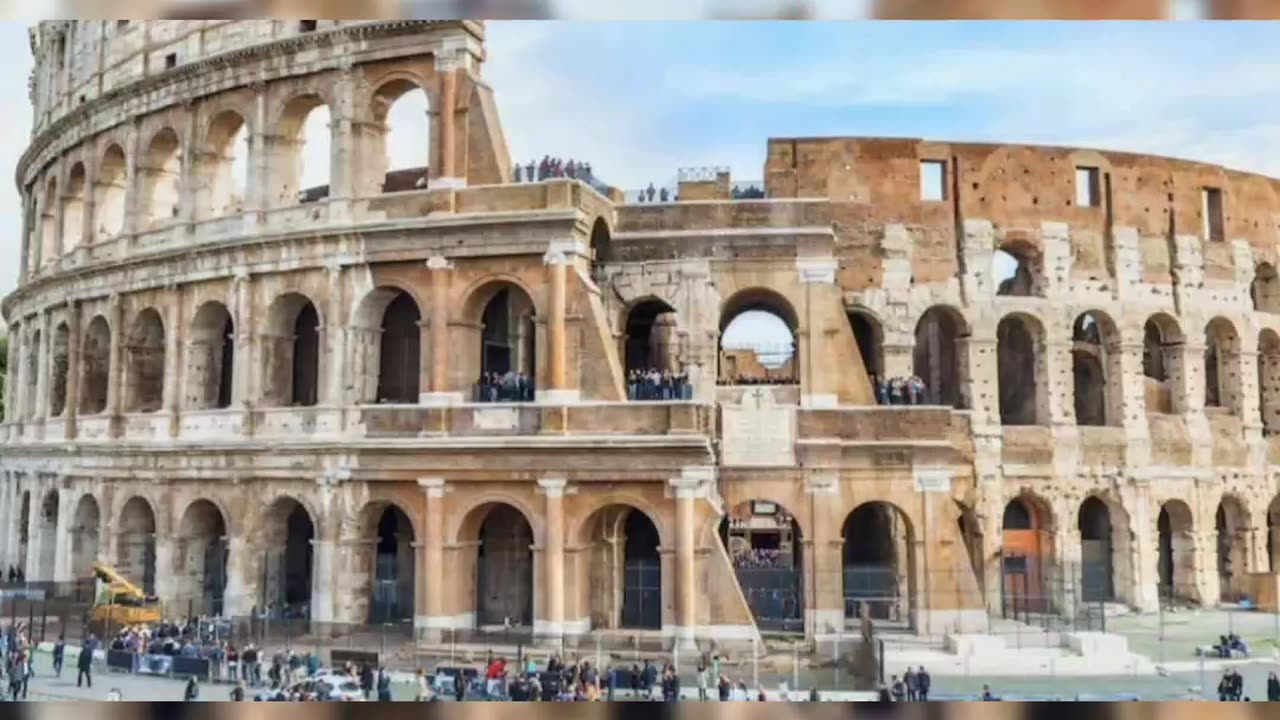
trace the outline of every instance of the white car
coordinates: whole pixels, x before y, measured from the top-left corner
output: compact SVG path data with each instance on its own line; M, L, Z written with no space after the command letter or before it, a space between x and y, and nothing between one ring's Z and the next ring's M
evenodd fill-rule
M337 684L332 684L327 680L322 681L330 687L330 699L334 700L358 702L364 701L364 694L358 683L349 679L341 679L333 678Z

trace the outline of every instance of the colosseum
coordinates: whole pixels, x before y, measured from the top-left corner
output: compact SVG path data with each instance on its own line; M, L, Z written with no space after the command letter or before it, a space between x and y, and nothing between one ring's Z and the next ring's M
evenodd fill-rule
M950 634L1023 612L1072 616L1111 604L1149 612L1170 601L1202 605L1275 596L1280 438L1280 181L1195 162L1105 151L873 138L770 138L761 182L748 188L718 168L682 170L671 195L636 197L585 174L513 168L491 88L483 78L485 24L475 22L49 21L32 30L34 130L15 174L25 210L19 287L2 303L10 340L3 429L0 565L23 568L27 582L76 583L102 560L174 608L242 617L265 608L321 625L401 621L427 644L446 634L514 628L539 639L644 637L685 646L749 642L777 632L815 640L851 631L864 613L910 633ZM391 168L389 109L415 91L425 96L424 167ZM782 349L728 343L730 326L747 314L768 316L785 330ZM302 130L319 112L326 114L323 150ZM320 161L326 181L305 182Z

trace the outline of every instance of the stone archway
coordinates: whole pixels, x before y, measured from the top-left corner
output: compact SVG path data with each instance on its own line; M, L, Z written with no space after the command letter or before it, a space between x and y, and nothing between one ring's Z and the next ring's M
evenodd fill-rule
M1113 557L1113 527L1109 509L1105 503L1096 497L1089 497L1084 500L1079 509L1077 523L1081 545L1080 597L1085 602L1104 602L1113 600L1115 596Z
M496 503L473 511L482 513L483 520L479 523L476 565L476 621L478 626L513 625L532 627L534 618L533 539L531 524L517 508L503 503Z
M917 606L915 568L913 550L914 535L908 517L895 505L882 501L870 501L857 506L846 518L842 527L843 548L842 557L843 592L846 618L859 617L861 606L866 605L872 618L902 623L914 627Z
M1250 529L1247 507L1239 498L1226 494L1218 504L1215 514L1216 564L1219 587L1219 601L1224 602L1236 602L1247 592L1248 552Z
M206 499L197 499L186 508L179 522L178 551L175 556L174 583L179 607L190 610L193 614L221 614L224 608L229 550L227 526L222 512L214 503Z
M1196 557L1193 515L1189 506L1181 500L1171 499L1161 505L1157 520L1159 593L1162 603L1171 604L1175 601L1199 603L1199 591L1195 581Z
M586 583L586 604L592 628L609 630L624 629L658 630L662 627L663 617L662 574L659 533L654 523L645 512L629 505L616 504L597 509L584 523L587 547L580 580Z
M725 516L720 525L720 535L733 567L736 578L758 627L772 632L803 633L805 619L803 538L800 526L793 513L779 503L756 499L742 503Z
M1034 614L1051 613L1055 607L1053 585L1057 577L1054 561L1055 556L1052 517L1048 504L1036 496L1025 494L1009 500L1004 509L1002 519L1002 610L1005 617L1026 618Z
M117 570L124 578L150 595L155 593L156 579L156 516L149 502L140 496L132 496L123 507L117 531Z
M377 503L363 513L367 522L368 537L372 538L368 560L368 616L369 621L377 623L399 622L415 616L415 536L413 524L405 511L395 504Z
M271 614L288 618L309 618L312 602L314 542L316 538L316 525L308 509L295 499L287 496L276 499L266 511L261 529L263 546L268 548L262 569L261 588L262 603Z
M98 503L92 494L85 494L78 501L71 530L71 577L78 581L93 578L93 563L98 560L101 517Z

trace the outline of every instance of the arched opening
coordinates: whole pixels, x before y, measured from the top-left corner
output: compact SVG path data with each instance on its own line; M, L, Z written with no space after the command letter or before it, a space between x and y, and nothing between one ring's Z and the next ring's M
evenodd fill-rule
M1251 530L1247 511L1239 499L1229 495L1223 497L1217 507L1215 515L1216 545L1216 565L1219 582L1219 600L1223 602L1236 602L1247 593L1247 556Z
M47 181L45 193L41 200L39 209L40 233L40 257L42 266L55 262L60 254L60 244L57 232L57 211L58 205L57 182L53 177Z
M85 167L82 163L77 162L72 168L68 177L66 192L63 199L62 216L63 252L70 252L84 243L84 227L85 221L84 214L87 188Z
M1280 572L1280 568L1277 564L1280 559L1280 495L1276 495L1269 503L1267 511L1267 545L1268 567L1270 572L1275 573Z
M94 232L97 241L102 241L117 236L123 231L125 216L127 177L127 166L125 156L121 146L113 144L107 148L97 172L94 191L95 195L94 211L95 215Z
M603 218L597 218L593 225L590 240L591 257L594 263L607 263L613 260L613 250L610 229Z
M201 305L196 313L192 324L187 361L187 391L186 406L193 409L223 409L231 406L234 366L234 347L235 327L229 311L221 302L210 301Z
M847 618L860 617L861 607L865 605L871 618L914 625L915 594L914 589L914 559L912 554L913 532L905 515L894 505L880 500L858 505L846 518L842 527L842 553L844 613Z
M1040 295L1037 267L1038 258L1031 247L1006 245L993 253L992 275L996 289L996 294L1000 296L1033 296Z
M221 510L209 500L199 499L190 504L183 514L179 524L178 551L176 555L175 582L180 607L185 611L189 609L195 614L219 615L223 612L229 550L227 526Z
M381 319L378 384L376 398L378 403L417 403L419 394L420 348L420 329L421 315L417 304L409 294L401 291L387 304Z
M31 335L30 345L26 359L26 375L25 400L24 409L27 419L34 419L37 414L37 402L39 386L39 373L40 363L43 356L43 340L40 330L35 330Z
M857 310L846 313L861 358L868 377L883 376L883 330L878 320L868 312Z
M1000 422L1005 425L1038 425L1046 423L1047 403L1043 397L1045 372L1041 349L1043 336L1038 322L1028 316L1010 315L1002 319L997 328L997 350L999 389Z
M248 185L248 170L249 138L248 127L241 115L234 111L227 110L216 115L210 124L199 164L201 177L196 196L196 217L202 220L240 213L244 208L245 191Z
M531 526L519 510L509 505L499 503L487 508L480 527L477 566L476 614L478 626L522 625L530 628L533 623L533 536Z
M109 380L111 333L105 318L99 315L91 320L85 332L81 356L80 413L87 415L102 413L106 410Z
M1109 510L1106 504L1096 497L1089 497L1081 504L1078 515L1078 528L1081 540L1081 599L1085 602L1105 602L1113 600L1115 593L1113 575L1112 523Z
M623 352L626 364L628 391L628 397L633 400L685 399L686 382L681 381L683 375L677 365L679 346L676 310L662 300L650 299L635 304L627 315ZM665 373L674 373L670 388L666 389L661 376Z
M1117 425L1120 420L1122 398L1120 384L1122 373L1118 334L1110 318L1099 312L1086 312L1077 317L1073 326L1072 351L1074 400L1077 425L1092 426Z
M18 544L19 548L18 559L18 569L25 575L28 570L27 562L30 539L30 515L31 495L30 491L22 491L18 521L19 529Z
M1054 602L1050 590L1052 580L1055 576L1053 564L1054 551L1049 505L1034 496L1024 495L1010 500L1005 507L1002 519L1002 612L1005 617L1020 618L1053 612Z
M271 613L288 618L306 618L310 616L310 604L312 595L313 543L315 539L315 527L309 511L294 498L284 497L273 502L265 515L264 539L265 547L269 548L263 568L263 603Z
M297 293L289 293L276 299L269 308L267 314L267 333L262 337L264 376L268 380L263 389L263 401L268 406L315 406L318 402L320 350L320 320L314 304L306 297Z
M162 404L165 366L165 331L159 314L154 308L147 308L139 313L131 326L126 345L126 387L125 412L153 412L159 410Z
M119 572L127 580L140 588L148 595L155 594L156 564L156 518L150 503L142 497L134 496L129 499L123 507L117 533L117 543L116 554Z
M980 592L985 592L985 578L984 543L981 525L973 509L961 502L955 501L957 512L957 527L958 533L963 542L975 580Z
M798 521L785 507L770 501L752 500L738 506L721 521L720 535L735 571L736 578L758 627L767 631L799 633L804 631L804 614L803 539Z
M1157 521L1158 535L1158 561L1159 593L1162 603L1171 604L1177 601L1195 602L1199 599L1195 583L1195 566L1196 540L1194 536L1193 517L1189 506L1181 500L1170 500L1162 503Z
M944 306L930 307L922 316L915 327L915 343L913 351L913 373L925 383L927 403L963 409L969 407L968 340L969 330L962 316L952 308Z
M331 172L331 144L330 111L318 95L306 95L292 99L285 105L279 124L277 137L270 141L268 167L275 171L273 183L273 206L282 207L321 200L329 196Z
M54 333L51 349L50 404L50 416L55 417L63 416L66 407L67 377L69 365L69 329L66 323L59 323Z
M431 149L430 134L430 111L428 97L420 87L407 79L395 79L381 86L374 94L372 112L375 122L380 124L381 130L375 138L374 156L384 158L381 176L374 180L381 186L373 191L392 192L426 188Z
M177 133L172 128L164 128L151 139L139 168L143 201L141 209L144 227L156 227L177 220L180 207L181 158L180 143Z
M721 315L718 383L729 385L756 384L796 384L798 380L798 350L795 335L799 326L798 317L789 302L776 292L761 288L742 290L733 296L722 306Z
M409 517L398 506L388 505L376 517L376 542L374 548L372 581L370 589L370 608L369 617L371 622L395 622L414 618L415 571L414 530Z
M1176 321L1168 315L1162 313L1149 317L1144 326L1144 352L1143 356L1145 404L1148 413L1181 413L1184 408L1183 398L1178 389L1181 385L1183 369L1182 348L1184 344L1184 337Z
M519 287L510 283L500 282L481 288L468 307L481 306L479 336L475 345L478 355L476 362L480 370L476 394L477 401L486 402L507 402L530 401L534 399L537 369L535 307L528 295Z
M56 566L59 511L60 498L57 490L49 490L42 498L38 520L37 534L38 550L35 557L37 566L27 577L27 581L47 582L53 580Z
M1258 400L1264 435L1280 434L1280 335L1269 329L1264 329L1259 333L1257 370L1258 374Z
M81 497L77 504L73 518L73 526L70 531L71 549L71 576L78 581L93 577L92 565L97 560L99 551L100 515L98 503L92 495L86 494Z
M1255 275L1250 287L1250 292L1254 311L1269 313L1280 313L1280 276L1272 264L1264 262L1256 266Z
M644 512L629 505L610 505L594 512L584 523L586 551L579 564L582 605L589 613L591 626L597 629L660 629L662 625L662 577L659 533L653 522Z
M1212 319L1206 327L1204 361L1205 401L1206 409L1221 408L1223 412L1235 415L1239 415L1240 405L1238 362L1240 347L1239 339L1232 324L1223 317Z

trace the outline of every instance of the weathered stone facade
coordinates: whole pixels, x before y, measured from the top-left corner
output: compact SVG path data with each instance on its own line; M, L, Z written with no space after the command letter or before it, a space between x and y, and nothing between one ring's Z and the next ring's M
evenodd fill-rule
M863 600L927 633L982 624L1013 595L1067 613L1082 594L1153 610L1159 591L1207 604L1244 587L1243 572L1268 572L1280 409L1280 283L1274 269L1280 230L1280 181L1189 162L1082 150L871 139L771 139L764 199L730 200L726 186L688 186L677 203L634 204L571 178L514 184L492 93L481 77L484 26L467 22L94 22L44 23L33 33L35 131L16 178L27 209L20 288L3 302L11 337L0 499L0 564L23 566L30 581L74 581L101 557L172 603L240 615L265 604L304 605L314 622L363 623L380 613L411 617L425 638L442 629L518 623L548 637L643 627L682 640L742 641L779 626L815 637L842 631ZM733 317L752 308L773 311L794 334L793 385L718 385L719 336ZM781 509L795 566L779 592L735 569L720 528L748 507ZM386 104L411 87L425 90L431 109L426 187L393 189L383 160ZM663 365L689 371L692 397L667 402L627 400L628 360L658 324ZM299 130L308 110L331 110L330 182L324 188L299 188ZM473 403L476 377L492 369L527 372L537 390L532 403ZM931 405L877 408L868 375L923 377ZM226 186L228 138L248 128L247 178L242 196ZM1000 251L1019 265L1014 278L998 283L992 267ZM1027 562L1014 590L1001 567L1012 557Z

